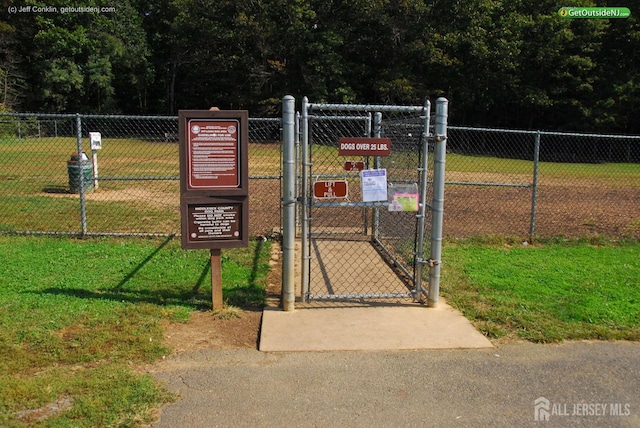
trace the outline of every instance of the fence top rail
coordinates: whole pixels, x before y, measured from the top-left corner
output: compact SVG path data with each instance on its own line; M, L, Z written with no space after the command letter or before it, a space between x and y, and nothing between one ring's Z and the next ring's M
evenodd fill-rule
M78 113L74 114L69 113L65 114L39 113L27 112L23 113L7 112L1 112L0 117L21 117L26 118L33 117L51 119L67 119L81 117L79 118L100 119L147 119L178 120L177 116L147 115L111 115L89 114L82 114Z
M425 110L425 106L405 106L383 105L371 105L367 104L363 105L353 104L333 104L313 103L309 103L307 108L311 111L316 110L351 111L383 112L412 112L421 113Z
M450 125L448 128L450 130L468 131L479 132L495 132L517 134L524 134L535 135L541 131L529 130L520 130L497 128L479 128L475 127L455 126Z
M265 118L253 117L249 117L249 121L262 122L274 122L272 123L278 122L278 124L281 120L281 118Z
M70 119L78 117L76 114L62 114L40 113L27 113L5 112L0 112L0 118L6 118L4 117L13 118L28 118L32 117L52 119Z
M370 116L366 114L355 116L335 116L329 115L325 116L321 115L312 115L306 116L310 119L330 120L335 121L364 121L371 120Z
M70 119L80 117L80 118L97 119L128 119L132 120L136 119L141 120L156 120L160 119L165 120L178 120L178 116L168 115L110 115L70 113L62 113L58 114L54 113L44 113L24 112L20 113L14 112L0 112L0 119L7 117L14 117L27 118L34 117L46 119ZM250 121L261 122L280 122L281 118L267 118L249 117Z
M514 134L534 135L539 134L543 136L581 137L596 138L623 139L640 140L640 136L636 135L608 134L586 133L551 131L527 130L522 130L498 128L483 128L459 126L448 126L449 130L469 131L478 132L494 132Z
M561 136L595 138L617 139L621 139L640 140L640 136L634 135L610 134L581 133L563 132L544 131L540 131L540 135L553 136Z
M78 117L88 119L106 119L151 120L177 120L178 116L160 115L111 115L68 113L62 113L6 112L0 112L0 121L10 118L30 118L34 117L42 119L74 119ZM487 132L495 132L511 134L551 136L591 138L598 138L640 140L640 135L604 134L550 131L530 130L522 130L499 128L486 128L459 126L448 126L448 130L459 131ZM307 105L309 110L355 111L380 112L415 112L420 113L425 111L425 106L404 106L382 105L359 105L311 103ZM280 122L281 118L266 118L250 117L249 120L253 122ZM346 120L352 120L365 117L342 117ZM330 119L340 119L336 115ZM330 117L322 117L326 119Z

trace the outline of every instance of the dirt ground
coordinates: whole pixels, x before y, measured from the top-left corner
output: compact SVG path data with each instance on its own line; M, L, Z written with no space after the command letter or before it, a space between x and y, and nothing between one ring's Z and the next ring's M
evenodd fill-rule
M536 233L542 236L582 237L596 235L611 236L622 235L640 237L640 190L633 188L610 188L562 186L557 185L542 188L539 193L536 228ZM446 189L445 202L444 235L452 237L499 234L516 235L527 239L530 223L531 189L507 188L477 188L466 186L452 186ZM176 352L201 349L222 349L257 348L262 310L241 309L239 318L223 319L210 312L199 312L194 314L188 323L167 325L166 342ZM281 274L280 248L277 244L272 247L271 268L267 289L269 305L279 305ZM344 222L353 216L333 216Z
M239 316L227 319L216 315L211 311L195 312L187 323L174 323L166 325L165 334L165 344L173 349L174 354L190 350L219 349L257 349L260 333L262 309L257 308L253 309L239 309ZM269 262L271 268L267 281L267 306L278 306L281 287L281 252L280 245L274 241L272 245L271 258Z
M165 331L165 344L173 349L173 353L180 353L189 350L216 349L257 349L262 311L241 310L239 318L223 319L215 316L211 311L194 313L188 323L169 324Z

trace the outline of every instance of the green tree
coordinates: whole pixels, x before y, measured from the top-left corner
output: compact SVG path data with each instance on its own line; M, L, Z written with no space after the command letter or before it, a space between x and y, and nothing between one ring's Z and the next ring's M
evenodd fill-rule
M135 105L137 109L145 108L141 99L148 72L146 44L144 34L141 30L136 12L126 0L118 4L115 12L48 13L27 13L12 15L17 21L16 39L19 43L18 54L22 57L21 66L26 80L30 82L29 92L24 94L25 105L29 110L62 112L66 111L101 112L122 112L121 103L127 107ZM52 1L45 5L55 7L61 12L63 7L69 6L68 2ZM82 5L86 7L106 7L105 2L95 0ZM36 5L44 7L39 1Z

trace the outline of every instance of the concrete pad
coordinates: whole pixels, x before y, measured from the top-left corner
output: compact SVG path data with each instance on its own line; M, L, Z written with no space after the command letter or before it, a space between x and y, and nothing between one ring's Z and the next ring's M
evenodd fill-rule
M356 351L426 349L489 348L493 347L490 341L473 327L467 319L440 299L438 308L431 308L417 305L407 306L339 307L327 308L306 308L288 312L275 308L266 308L263 313L259 350L267 352L329 351Z

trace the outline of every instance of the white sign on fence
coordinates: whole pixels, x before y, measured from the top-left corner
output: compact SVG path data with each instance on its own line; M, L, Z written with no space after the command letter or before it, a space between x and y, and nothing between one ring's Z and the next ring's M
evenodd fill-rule
M374 169L370 170L365 170L361 171L362 200L364 202L387 201L387 174L386 169Z

